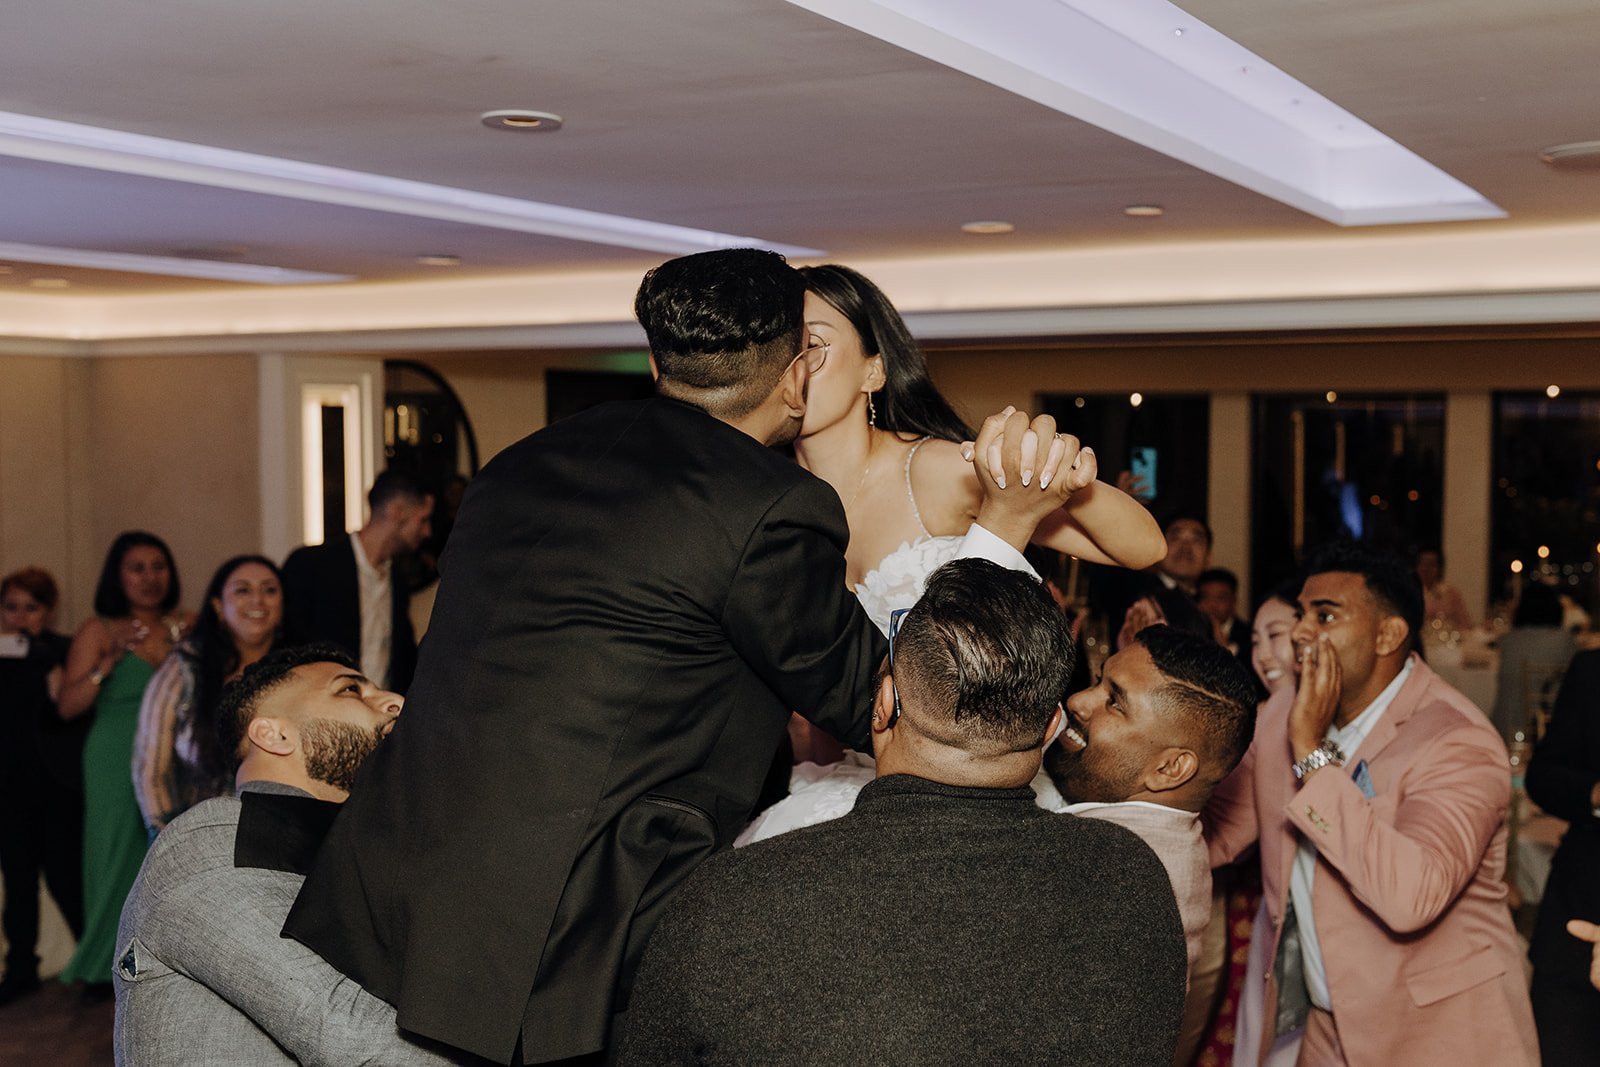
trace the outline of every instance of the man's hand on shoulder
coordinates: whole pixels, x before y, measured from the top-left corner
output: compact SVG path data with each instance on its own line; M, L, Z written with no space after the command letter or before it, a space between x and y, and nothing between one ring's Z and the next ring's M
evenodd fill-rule
M1092 448L1080 448L1077 437L1056 433L1054 418L1045 414L1030 420L1026 414L1010 407L986 419L974 443L963 445L963 455L973 462L984 497L976 522L1020 550L1029 543L1040 521L1065 504L1072 494L1094 482L1098 468Z

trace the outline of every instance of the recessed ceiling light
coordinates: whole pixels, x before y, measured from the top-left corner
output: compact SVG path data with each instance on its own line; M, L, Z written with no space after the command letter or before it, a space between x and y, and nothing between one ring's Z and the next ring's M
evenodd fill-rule
M552 132L559 129L564 125L564 121L560 116L547 112L524 109L498 109L484 112L479 119L486 126L492 129L525 132Z
M57 278L33 278L28 283L31 287L43 289L62 289L69 288L71 284L67 279Z
M1128 205L1123 210L1124 214L1131 217L1158 217L1164 214L1164 208L1158 205L1142 204Z
M960 228L962 232L977 235L994 235L1011 233L1016 228L1012 222L998 220L979 220L962 224Z
M1574 169L1600 169L1600 140L1592 141L1574 142L1549 146L1539 151L1538 158L1548 165Z
M415 261L421 265L441 267L452 267L460 265L461 259L458 255L438 253L426 253L415 256Z
M1545 391L1547 397L1552 399L1558 398L1561 392L1560 385L1548 385Z

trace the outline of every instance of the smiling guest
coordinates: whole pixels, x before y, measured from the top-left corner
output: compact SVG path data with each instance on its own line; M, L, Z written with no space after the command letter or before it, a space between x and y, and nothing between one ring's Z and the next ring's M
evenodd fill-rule
M192 635L172 650L144 692L133 756L133 785L145 823L153 835L194 803L232 791L231 758L219 748L213 720L224 685L236 679L280 641L283 616L283 585L277 566L260 555L240 555L226 561L213 575Z
M1044 767L1060 796L1059 802L1036 781L1042 807L1120 824L1143 838L1166 867L1184 929L1191 976L1212 911L1212 880L1199 814L1215 787L1237 766L1249 744L1255 720L1252 686L1243 667L1225 648L1202 637L1160 624L1142 629L1130 643L1106 661L1096 686L1072 695L1066 703L1068 725L1062 741L1045 750Z
M1213 864L1230 863L1259 840L1265 896L1277 935L1264 1016L1283 1034L1305 1020L1300 1065L1446 1063L1461 1067L1531 1065L1539 1061L1533 1021L1504 883L1510 774L1505 746L1483 714L1413 654L1424 610L1421 584L1403 561L1365 546L1343 543L1323 549L1309 562L1291 637L1301 665L1298 689L1277 691L1259 717L1255 741L1237 771L1214 793L1206 814Z
M278 934L310 863L365 759L394 728L403 699L365 679L350 656L331 644L272 651L224 692L217 714L219 746L237 762L238 795L206 800L173 821L152 846L122 915L117 944L115 1046L117 1063L435 1064L449 1061L415 1044L396 1029L394 1008L364 992L313 953Z

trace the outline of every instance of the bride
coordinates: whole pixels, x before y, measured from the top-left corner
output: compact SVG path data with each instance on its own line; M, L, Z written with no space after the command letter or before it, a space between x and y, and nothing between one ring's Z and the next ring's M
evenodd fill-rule
M801 267L807 283L805 314L809 346L825 348L823 362L810 376L805 417L794 447L799 464L831 484L844 504L850 534L845 574L870 618L887 634L891 611L914 604L931 572L954 556L983 499L977 475L960 446L975 436L931 382L924 357L892 303L869 279L845 266ZM1158 524L1139 503L1112 486L1097 481L1074 493L1067 504L1038 526L1034 543L1093 562L1143 570L1162 559L1166 545ZM741 837L743 844L844 814L873 772L870 758L852 753L829 768L803 762L794 769L790 797L764 812ZM796 744L797 755L808 755L810 744Z

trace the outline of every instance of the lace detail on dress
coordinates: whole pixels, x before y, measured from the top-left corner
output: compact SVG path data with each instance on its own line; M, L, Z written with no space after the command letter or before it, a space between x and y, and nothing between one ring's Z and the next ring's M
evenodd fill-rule
M958 536L922 537L913 542L905 542L887 556L855 586L856 595L871 620L887 636L890 614L894 609L913 606L922 593L928 578L937 568L955 557L965 538Z
M893 610L911 607L921 595L928 578L935 569L954 558L963 540L961 536L933 536L928 532L916 503L911 483L911 464L917 452L930 438L924 437L913 446L906 458L904 468L907 498L922 536L913 541L903 542L897 549L886 556L856 584L855 591L865 611L882 632L887 635L890 615Z

